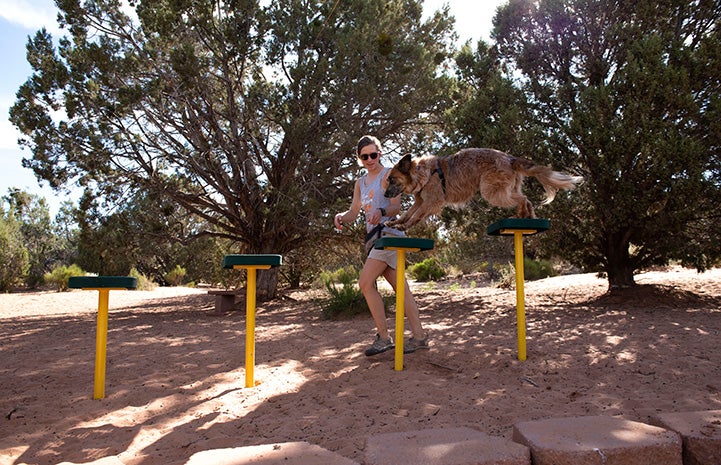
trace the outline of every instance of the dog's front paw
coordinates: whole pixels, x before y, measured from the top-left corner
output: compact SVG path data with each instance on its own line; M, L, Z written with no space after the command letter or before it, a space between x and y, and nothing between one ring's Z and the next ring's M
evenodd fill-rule
M396 220L388 223L386 223L386 226L400 231L404 231L407 229L406 228L405 224Z

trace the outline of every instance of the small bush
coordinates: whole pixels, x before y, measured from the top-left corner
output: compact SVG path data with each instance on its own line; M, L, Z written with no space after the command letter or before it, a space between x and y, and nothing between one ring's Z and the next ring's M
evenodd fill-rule
M546 260L534 260L524 259L524 278L529 281L547 278L548 277L552 277L557 275L550 261Z
M524 281L531 281L541 279L548 277L556 276L557 274L548 260L536 260L524 258ZM515 286L515 266L509 263L505 265L489 267L488 273L496 287L505 288L510 288Z
M187 273L186 269L180 266L181 265L176 265L174 269L166 274L164 278L169 285L174 286L179 286L183 284Z
M142 274L134 267L130 269L129 276L134 277L137 279L137 283L136 290L154 290L158 285L146 276Z
M419 281L433 281L438 280L446 276L446 271L437 259L431 257L411 266L408 271L413 278Z
M488 268L487 273L489 277L494 284L495 287L507 289L512 288L515 284L515 267L510 263L505 265L491 266Z
M69 278L75 276L83 276L86 274L76 263L69 266L64 265L53 268L52 271L44 275L44 281L49 284L56 286L58 292L63 292L68 291Z
M355 285L359 272L352 267L345 267L333 272L323 272L321 276L324 286L330 297L320 302L323 317L329 319L344 316L352 316L370 311L363 295L359 288Z
M342 267L334 271L321 271L319 278L323 286L326 287L328 280L342 284L351 284L357 281L361 272L354 267L349 265L349 266Z

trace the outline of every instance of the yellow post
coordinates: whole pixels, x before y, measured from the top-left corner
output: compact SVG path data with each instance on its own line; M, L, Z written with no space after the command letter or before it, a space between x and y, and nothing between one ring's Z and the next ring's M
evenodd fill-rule
M104 399L105 385L106 363L106 351L107 343L108 321L109 295L109 289L98 289L99 293L99 300L97 320L96 339L96 352L94 378L94 390L93 399Z
M256 268L247 267L247 286L246 309L246 343L245 366L246 371L245 384L245 388L254 387L254 373L255 351L255 320L256 298Z
M96 345L94 379L93 399L100 399L104 398L105 391L106 357L108 325L109 293L112 290L118 290L135 289L137 284L137 279L133 277L121 276L73 276L68 279L68 288L72 289L95 290L99 291L99 298L96 331Z
M404 342L404 309L405 287L405 273L406 249L401 248L397 248L397 258L396 281L396 312L395 335L395 363L394 367L396 371L403 371Z
M514 238L516 279L517 311L518 355L518 359L522 361L526 360L526 332L525 309L524 286L524 272L523 235L532 235L550 229L550 221L546 219L536 218L509 218L494 223L487 228L487 234L492 235L508 235L513 234Z
M254 375L255 355L255 324L256 302L256 278L258 269L269 269L271 265L234 265L233 269L246 269L247 273L246 306L246 329L245 376L245 388L255 387Z
M524 290L524 268L523 245L523 231L514 231L515 266L516 272L516 286L517 308L517 322L518 344L518 360L522 361L526 361L526 330L525 313Z

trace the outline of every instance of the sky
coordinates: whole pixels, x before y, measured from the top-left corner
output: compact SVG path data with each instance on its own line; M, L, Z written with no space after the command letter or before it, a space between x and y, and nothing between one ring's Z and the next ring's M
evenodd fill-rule
M45 181L38 181L31 169L22 168L22 159L32 157L28 149L21 149L17 143L18 133L9 120L9 110L15 101L16 92L32 73L25 56L25 48L28 38L44 26L54 37L58 37L60 31L56 21L57 11L53 0L0 0L0 62L3 68L0 74L0 142L0 197L5 196L10 188L18 188L37 195L46 199L52 218L56 215L63 200L69 197L65 194L53 191ZM424 10L427 14L437 10L447 3L451 13L456 19L456 31L459 36L459 43L464 43L469 39L474 42L481 38L489 40L493 17L498 6L504 3L508 0L424 0ZM71 193L69 198L75 201L79 195Z

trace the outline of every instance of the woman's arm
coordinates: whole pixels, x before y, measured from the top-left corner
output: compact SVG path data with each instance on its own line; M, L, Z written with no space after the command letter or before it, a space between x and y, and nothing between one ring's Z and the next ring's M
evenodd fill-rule
M361 208L360 189L360 185L361 179L357 179L354 185L354 191L353 196L350 207L346 212L336 214L334 219L334 223L337 229L342 230L343 224L345 223L349 223L355 220L359 213Z

